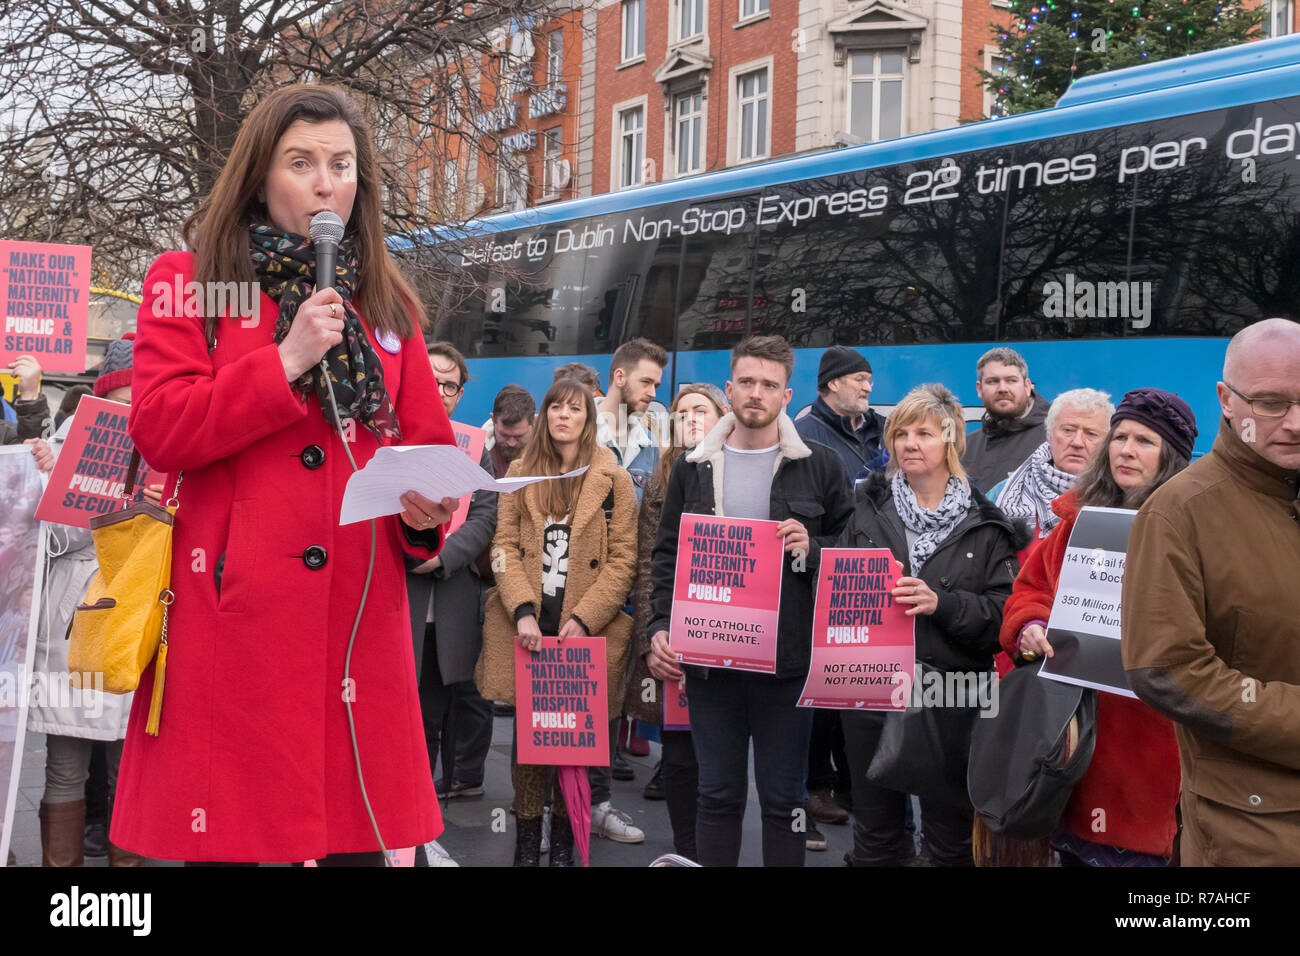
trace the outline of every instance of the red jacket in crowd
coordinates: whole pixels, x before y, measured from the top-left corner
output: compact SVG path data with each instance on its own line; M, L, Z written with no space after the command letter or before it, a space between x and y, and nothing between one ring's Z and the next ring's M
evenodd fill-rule
M1142 702L1102 691L1098 700L1096 749L1088 770L1075 787L1061 820L1061 826L1077 837L1095 843L1167 857L1171 856L1176 832L1175 808L1179 797L1180 769L1173 723ZM1053 511L1063 519L1049 535L1030 550L1005 606L1000 638L1004 650L1017 661L1020 630L1030 623L1049 620L1067 544L1080 508L1077 492L1071 491L1052 502Z

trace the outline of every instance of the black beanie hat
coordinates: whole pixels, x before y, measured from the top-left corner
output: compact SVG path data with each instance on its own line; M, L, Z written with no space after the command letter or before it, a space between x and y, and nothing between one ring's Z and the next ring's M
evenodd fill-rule
M854 349L844 346L833 346L826 349L820 361L817 382L817 387L822 390L830 380L864 371L870 373L872 369L867 359Z

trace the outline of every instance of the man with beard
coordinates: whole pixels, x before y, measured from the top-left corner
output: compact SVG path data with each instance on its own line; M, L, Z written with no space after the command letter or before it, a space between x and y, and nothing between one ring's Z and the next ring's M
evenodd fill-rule
M732 350L727 396L733 410L693 450L679 459L670 474L652 564L651 620L647 628L653 654L664 666L678 667L669 639L679 528L683 513L776 521L784 546L774 675L719 668L684 667L691 710L691 726L699 767L699 798L696 839L699 862L707 866L736 866L739 860L742 822L747 801L749 745L752 737L757 790L761 808L764 865L802 867L806 848L804 794L812 711L795 705L809 667L814 589L822 546L830 546L853 510L848 480L836 452L816 442L804 443L785 411L791 396L789 385L795 353L781 336L747 337Z
M967 447L962 462L973 485L983 492L1004 479L1027 459L1046 439L1045 424L1049 403L1036 394L1028 375L1026 362L1016 351L1005 347L996 347L985 353L977 364L977 393L986 409L980 428L967 436Z
M878 467L876 460L881 458L885 418L870 407L870 398L873 388L873 375L870 363L857 350L844 346L834 346L825 350L820 361L818 375L818 398L808 413L797 421L796 428L802 438L820 442L837 451L851 479L866 467Z
M494 476L498 479L505 477L510 465L523 451L531 434L536 410L535 400L527 390L516 384L508 384L501 389L494 401L493 410L489 420L494 438L491 450L491 460Z

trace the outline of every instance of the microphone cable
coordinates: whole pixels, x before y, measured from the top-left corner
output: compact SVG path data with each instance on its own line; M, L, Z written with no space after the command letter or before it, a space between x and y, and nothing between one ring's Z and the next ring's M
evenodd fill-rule
M369 563L359 606L349 639L345 659L345 667L342 687L355 763L362 799L387 867L388 863L387 848L383 841L365 786L352 707L353 688L350 684L350 663L355 641L368 595L375 565L376 549L376 531L375 518L368 521L370 528L370 550ZM345 452L355 474L359 470L345 435L336 399L332 389L327 389L335 425ZM326 361L323 357L319 366L328 379L328 370Z

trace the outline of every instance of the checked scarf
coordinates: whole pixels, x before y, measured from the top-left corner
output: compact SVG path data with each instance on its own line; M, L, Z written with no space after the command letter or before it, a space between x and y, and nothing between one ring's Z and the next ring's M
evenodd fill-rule
M352 301L357 281L355 263L346 242L341 243L334 285L343 300L343 340L324 355L328 377L318 363L293 384L305 396L315 391L325 419L334 424L329 395L333 393L341 419L357 419L383 444L386 440L399 441L401 433L396 414L385 388L382 366ZM316 268L314 247L309 238L297 234L280 232L264 225L250 227L250 254L261 288L280 305L273 340L277 345L286 338L299 306L314 293Z
M998 507L1012 520L1026 523L1037 521L1039 539L1045 537L1061 519L1051 509L1052 501L1074 487L1076 477L1060 470L1053 465L1049 442L1044 442L1008 478L996 502Z
M905 526L917 536L909 550L910 576L917 576L922 567L971 508L971 496L969 486L953 475L949 478L942 501L935 510L921 508L913 490L900 470L892 478L892 493L897 511Z

